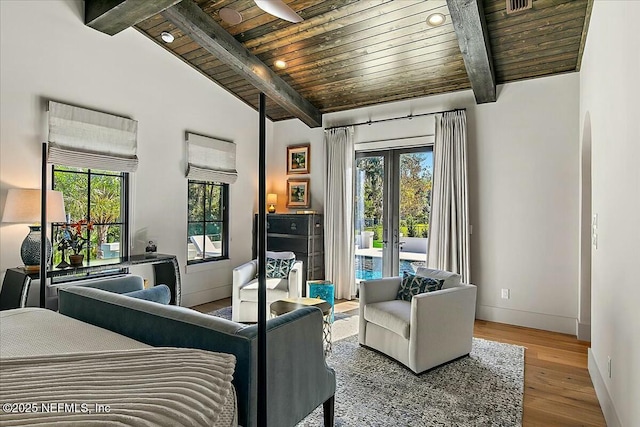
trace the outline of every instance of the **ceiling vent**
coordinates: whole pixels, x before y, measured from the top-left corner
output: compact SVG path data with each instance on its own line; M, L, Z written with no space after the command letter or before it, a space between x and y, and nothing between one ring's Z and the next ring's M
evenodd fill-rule
M532 8L532 4L533 0L506 0L506 10L507 14L510 14L526 10Z

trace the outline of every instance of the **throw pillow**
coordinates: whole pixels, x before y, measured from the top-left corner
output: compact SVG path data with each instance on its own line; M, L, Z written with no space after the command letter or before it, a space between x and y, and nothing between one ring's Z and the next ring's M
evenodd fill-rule
M419 276L405 271L403 275L400 288L396 297L397 300L411 301L414 295L440 290L442 288L443 280L434 279L432 278Z
M276 259L268 257L266 267L266 278L288 278L289 273L295 262L295 259Z
M443 270L431 269L424 267L419 267L416 271L416 276L430 277L436 279L440 279L444 280L443 289L446 289L459 286L461 282L461 277L459 274L448 271Z
M150 301L166 305L170 303L171 294L170 290L167 285L162 284L150 288L131 292L125 293L123 295L131 297Z

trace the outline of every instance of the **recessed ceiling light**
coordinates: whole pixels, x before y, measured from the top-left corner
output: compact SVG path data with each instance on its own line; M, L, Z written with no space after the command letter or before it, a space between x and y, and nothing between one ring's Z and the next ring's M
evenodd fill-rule
M427 18L427 23L429 26L436 27L441 25L445 23L446 17L441 13L432 13L434 14L430 14Z
M281 60L276 60L274 63L274 64L277 68L282 69L286 68L287 65L285 61Z
M219 10L219 15L222 20L226 23L230 25L236 25L242 22L243 18L241 14L235 10L227 7L225 7Z
M162 32L161 35L162 40L167 43L171 43L174 41L174 37L171 33L167 32Z

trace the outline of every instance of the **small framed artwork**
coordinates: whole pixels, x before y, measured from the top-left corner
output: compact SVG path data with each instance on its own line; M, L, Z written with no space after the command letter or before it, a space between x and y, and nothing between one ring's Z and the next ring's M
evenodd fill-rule
M310 144L291 146L287 147L287 174L306 174L310 173Z
M287 208L306 208L310 207L310 196L309 183L310 181L307 177L302 179L289 179L287 182Z

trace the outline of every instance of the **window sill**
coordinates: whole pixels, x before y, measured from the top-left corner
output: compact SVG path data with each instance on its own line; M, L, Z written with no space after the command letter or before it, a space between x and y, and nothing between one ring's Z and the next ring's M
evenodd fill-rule
M188 274L214 270L225 268L229 268L231 265L231 259L219 259L221 260L216 260L200 262L191 264L187 264L185 267L185 273Z

